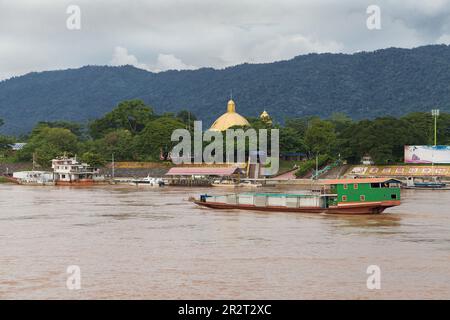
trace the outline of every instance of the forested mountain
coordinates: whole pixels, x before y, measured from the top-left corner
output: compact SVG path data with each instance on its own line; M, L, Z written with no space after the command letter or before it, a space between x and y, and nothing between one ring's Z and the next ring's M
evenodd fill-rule
M156 74L129 66L118 67L100 66L87 66L77 69L32 73L0 82L0 117L6 122L0 129L3 133L14 134L26 133L39 121L67 120L81 122L96 118L113 109L120 101L137 98L141 99L159 113L189 109L208 124L226 110L226 103L232 90L237 106L237 111L245 116L257 116L265 108L277 122L282 122L288 117L299 117L309 115L329 116L334 112L342 112L355 119L370 118L387 115L399 116L412 111L426 111L437 107L444 111L450 111L450 47L445 45L433 45L410 49L390 48L376 51L351 54L311 54L298 56L290 60L264 64L244 64L220 70L206 68L190 71L169 71Z

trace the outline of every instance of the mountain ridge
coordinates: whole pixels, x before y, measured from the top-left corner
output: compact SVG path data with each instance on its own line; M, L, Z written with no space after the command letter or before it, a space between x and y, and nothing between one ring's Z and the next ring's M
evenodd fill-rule
M0 117L6 121L0 131L10 134L25 134L39 121L67 120L85 122L101 116L112 109L121 101L129 99L141 99L160 113L189 109L208 125L225 111L230 91L235 99L238 112L245 116L258 116L265 108L276 121L283 121L286 117L316 115L327 117L334 112L343 112L355 119L370 118L389 115L398 116L414 111L426 111L437 106L444 111L450 111L450 47L446 45L430 45L410 49L392 48L350 54L336 53L308 54L277 62L252 64L246 63L222 69L202 68L196 70L168 71L155 73L129 66L86 66L61 70L34 72L0 81Z

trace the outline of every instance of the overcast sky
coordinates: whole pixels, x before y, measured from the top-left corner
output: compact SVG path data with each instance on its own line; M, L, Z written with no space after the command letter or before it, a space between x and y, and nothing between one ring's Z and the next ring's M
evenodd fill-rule
M450 43L450 0L334 0L160 0L71 0L0 0L0 79L35 71L71 68L87 65L116 65L131 64L144 69L157 72L170 69L193 69L201 67L221 68L246 62L269 62L291 58L298 55L314 52L339 52L350 53L363 50L367 51L394 46L408 48L427 44ZM377 4L381 10L381 30L369 30L366 25L368 5ZM81 30L69 30L65 24L70 15L66 13L68 5L78 5L81 10Z

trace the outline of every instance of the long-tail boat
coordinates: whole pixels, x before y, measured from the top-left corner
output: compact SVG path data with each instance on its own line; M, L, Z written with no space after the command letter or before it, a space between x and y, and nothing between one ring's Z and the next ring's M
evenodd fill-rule
M366 179L347 179L325 180L320 183L321 187L321 191L316 193L312 192L299 194L283 193L235 193L223 195L210 195L206 194L200 195L199 199L190 199L196 204L202 206L217 209L239 209L265 211L288 212L320 213L337 214L374 214L381 213L387 208L400 205L400 190L401 182L395 179L375 178Z

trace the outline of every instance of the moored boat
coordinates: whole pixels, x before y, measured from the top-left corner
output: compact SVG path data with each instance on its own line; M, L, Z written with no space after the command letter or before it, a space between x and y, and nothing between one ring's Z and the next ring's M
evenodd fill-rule
M335 214L374 214L381 213L387 208L400 205L400 181L393 179L375 178L377 179L348 179L326 180L321 183L322 189L320 193L306 193L300 194L278 193L247 193L219 195L202 195L197 199L192 199L193 202L200 206L218 209L235 209L284 212L322 213Z
M216 180L210 184L212 185L210 186L216 187L235 188L239 187L254 188L262 187L262 183L257 183L250 181L245 181L239 182L231 180Z
M9 178L10 181L23 185L29 185L36 186L43 185L41 186L48 185L54 185L53 173L45 171L38 171L35 170L31 171L22 171L14 172L12 177Z
M147 177L140 179L136 179L131 181L130 184L133 185L139 186L139 185L155 187L161 187L165 185L165 182L160 178L155 178L148 176Z
M236 187L238 184L236 181L232 180L231 180L225 179L227 180L214 180L211 184L211 186L215 187L219 187L232 188Z
M86 163L79 162L76 157L71 158L64 155L64 156L56 158L52 160L53 175L55 184L59 186L89 186L93 185L97 183L105 183L105 177L100 174L100 170Z
M447 185L438 179L438 178L434 177L431 181L426 181L424 180L420 181L416 181L416 179L412 178L408 178L405 188L410 189L430 189L432 190L437 189L442 190L446 190Z

